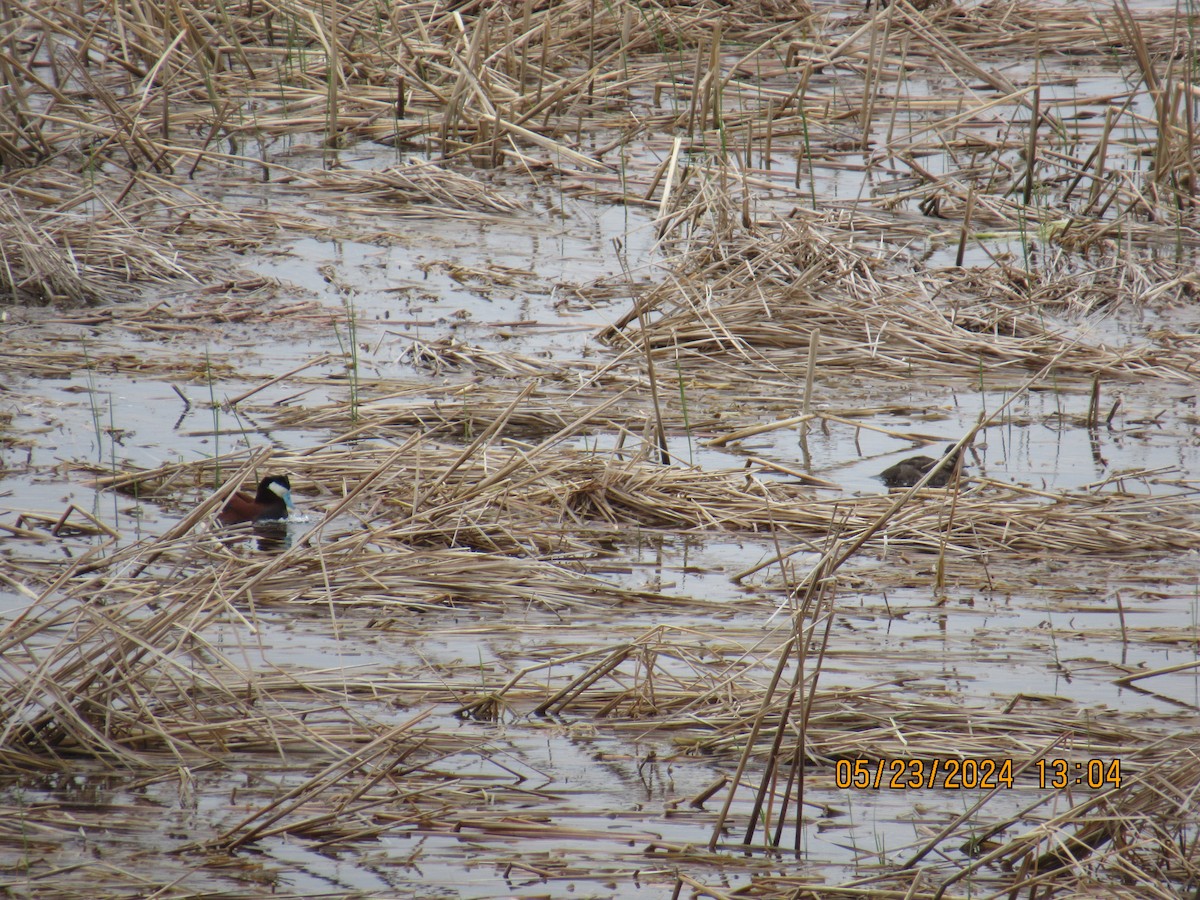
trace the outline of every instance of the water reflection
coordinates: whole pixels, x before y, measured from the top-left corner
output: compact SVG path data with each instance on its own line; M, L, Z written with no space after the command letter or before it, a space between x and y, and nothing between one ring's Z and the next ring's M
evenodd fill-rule
M291 548L295 542L298 525L289 520L262 522L228 528L222 530L228 537L227 543L246 542L252 541L253 548L258 552L271 555L276 555Z
M256 526L254 530L256 535L255 546L260 553L275 555L290 549L294 541L294 536L291 530L286 524L270 526Z

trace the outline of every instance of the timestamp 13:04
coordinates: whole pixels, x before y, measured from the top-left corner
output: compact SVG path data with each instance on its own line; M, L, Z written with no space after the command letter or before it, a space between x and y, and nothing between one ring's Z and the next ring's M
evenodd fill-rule
M1014 763L1012 759L987 757L939 760L898 760L838 759L835 765L835 783L838 788L901 790L937 789L944 790L969 790L1010 788L1014 786ZM1070 787L1099 789L1121 786L1120 760L1093 759L1076 761L1063 759L1040 759L1029 768L1030 774L1036 777L1038 788L1060 789Z

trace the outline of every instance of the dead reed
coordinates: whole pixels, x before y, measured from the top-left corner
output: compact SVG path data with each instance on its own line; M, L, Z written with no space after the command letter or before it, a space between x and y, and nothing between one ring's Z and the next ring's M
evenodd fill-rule
M1077 491L1041 490L982 479L904 496L836 497L762 476L788 468L756 457L740 470L685 465L666 452L686 438L722 447L775 428L862 425L911 383L1009 388L1044 370L1058 389L1093 393L1087 427L1101 427L1100 386L1192 383L1196 337L1169 316L1130 337L1102 321L1125 310L1158 314L1193 301L1197 234L1193 23L1172 11L1005 2L808 5L776 2L235 3L0 2L0 291L11 303L108 304L5 331L2 368L15 381L91 372L187 383L239 373L233 354L200 355L194 346L234 324L326 328L345 314L229 264L231 254L300 235L397 242L414 216L491 226L538 218L543 195L645 211L656 242L654 268L564 284L492 263L422 262L472 291L552 296L592 315L620 303L601 357L548 359L470 338L393 333L401 378L326 375L327 352L240 387L221 409L323 436L300 446L162 463L59 461L103 489L187 512L162 534L132 540L89 510L25 510L8 523L0 584L13 606L0 627L0 771L7 779L0 841L7 889L175 896L290 889L234 853L284 837L306 852L398 856L388 837L413 837L412 866L439 841L469 840L476 864L541 882L667 885L698 896L935 898L1021 891L1155 897L1196 887L1194 711L1140 713L1047 694L970 692L952 681L1006 653L1037 674L1103 667L1101 682L1146 687L1176 670L1069 654L1069 642L1106 638L1123 650L1193 643L1187 628L1137 620L1142 607L1195 590L1187 560L1200 542L1193 485L1165 495L1124 491L1119 476ZM834 783L839 761L943 760L1011 758L1025 777L1012 794L986 792L914 817L904 846L849 847L853 877L780 865L772 854L821 834L854 799ZM112 831L111 818L53 786L84 773L179 812L188 841L150 876L104 852L81 864L62 835ZM214 531L205 521L226 494L268 467L289 471L314 522L299 535ZM945 618L956 589L997 605L1044 604L1044 620L925 633L879 659L883 629L914 611ZM1129 781L1116 791L1034 791L1029 767L1049 757L1121 759ZM569 747L643 797L602 797L604 824L529 746ZM1048 73L1065 53L1104 67L1121 89L1094 91ZM737 548L696 587L693 563L670 561L669 545ZM154 353L75 347L92 334L153 344ZM858 197L831 190L844 173L868 173ZM873 399L868 409L837 394L853 377ZM388 149L386 165L348 157L371 142ZM653 807L690 841L663 840ZM169 285L172 298L112 304ZM356 401L303 402L315 387ZM131 802L122 825L143 827L145 808ZM295 634L313 642L312 655L287 653ZM525 853L535 840L579 849Z

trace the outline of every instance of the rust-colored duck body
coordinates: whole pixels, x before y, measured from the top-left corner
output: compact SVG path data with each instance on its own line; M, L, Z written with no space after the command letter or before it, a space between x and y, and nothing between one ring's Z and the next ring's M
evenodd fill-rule
M254 497L242 492L234 493L229 499L217 518L220 523L227 526L251 522L267 522L283 520L289 517L293 507L290 489L290 482L287 476L269 476L262 479Z
M917 455L903 460L886 469L878 476L888 488L912 487L939 463L942 459L921 455ZM945 487L953 477L958 463L958 454L951 455L953 448L952 444L944 454L945 464L926 484L930 487Z

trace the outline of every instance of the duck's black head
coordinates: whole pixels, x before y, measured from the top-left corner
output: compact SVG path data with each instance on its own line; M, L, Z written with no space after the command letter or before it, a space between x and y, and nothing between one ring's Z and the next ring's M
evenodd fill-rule
M255 498L256 503L267 506L272 506L282 500L288 510L292 508L290 479L285 475L274 475L263 478L259 483Z

